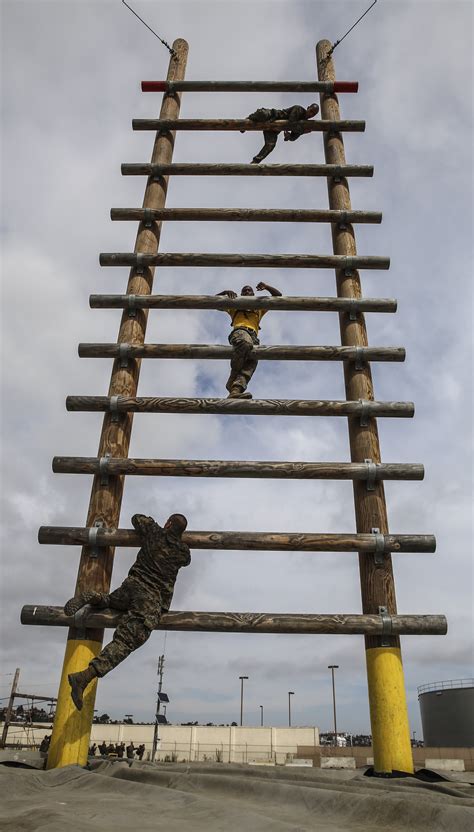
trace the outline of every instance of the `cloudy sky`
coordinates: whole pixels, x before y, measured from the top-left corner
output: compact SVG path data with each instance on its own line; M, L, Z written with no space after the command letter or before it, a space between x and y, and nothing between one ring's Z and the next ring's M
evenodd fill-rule
M149 161L153 135L131 132L131 118L158 116L160 96L140 93L140 80L166 77L168 52L117 0L2 1L2 267L3 597L0 696L6 696L15 666L21 666L22 688L56 695L67 631L20 626L22 604L62 604L74 589L79 549L37 544L40 524L84 526L92 479L50 473L53 455L95 456L102 414L66 413L66 394L106 395L111 362L77 358L77 343L116 341L119 312L88 309L89 293L123 293L129 270L99 268L99 251L132 251L136 225L109 221L110 207L140 207L145 179L120 176L120 163ZM362 272L364 295L398 298L397 315L367 315L370 344L406 347L406 363L372 365L377 400L414 400L414 420L378 420L383 461L425 463L425 482L386 484L389 520L393 533L436 533L438 553L393 556L400 613L446 613L450 624L447 637L406 637L402 642L412 730L421 736L416 686L437 680L471 676L472 602L471 436L472 312L472 3L382 0L334 53L338 78L360 80L360 94L341 96L342 117L367 120L366 133L345 136L347 162L375 165L375 178L350 180L353 208L384 211L382 226L356 226L358 253L391 256L390 272ZM171 721L229 722L239 717L239 674L248 675L245 722L258 725L262 703L267 723L286 724L287 690L294 690L293 723L332 727L329 663L337 663L338 728L355 732L369 730L363 638L169 633L166 642L166 683ZM340 38L367 6L358 0L322 2L159 2L136 0L131 4L168 42L183 36L190 44L187 79L315 79L315 43ZM152 479L135 477L127 480L120 525L129 526L130 515L139 510L163 520L175 509L189 516L190 528L277 531L352 532L355 528L350 482ZM292 612L360 612L357 555L195 551L191 567L179 574L174 609ZM350 460L344 419L142 415L135 417L131 457L339 461ZM329 225L317 224L168 223L162 231L161 251L332 253ZM326 208L325 180L178 177L170 182L167 206ZM236 270L163 268L155 273L156 293L211 293L264 279L291 295L334 295L332 270ZM147 644L100 684L96 707L118 719L126 713L151 721L154 709L157 661L165 636L156 632ZM261 362L251 386L256 397L341 399L345 397L340 364ZM140 395L219 396L224 392L225 362L143 361L139 390ZM147 342L226 343L229 321L221 312L155 311L150 315ZM274 313L265 317L262 341L268 344L338 344L338 321L333 313ZM247 162L261 145L258 134L177 134L174 161ZM315 96L200 93L183 96L181 117L241 117L257 107L309 103ZM321 134L315 133L292 144L280 142L270 162L324 162ZM122 581L134 557L134 550L118 549L112 585Z

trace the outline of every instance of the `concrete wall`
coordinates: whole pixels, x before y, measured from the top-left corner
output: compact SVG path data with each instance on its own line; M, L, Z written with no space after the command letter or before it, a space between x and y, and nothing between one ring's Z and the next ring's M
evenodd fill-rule
M415 768L423 768L468 771L474 771L474 747L417 747L412 749ZM306 746L299 746L296 757L304 759L312 759L314 767L328 767L327 759L340 759L344 761L350 758L354 758L356 768L361 768L373 764L373 750L372 746L364 747L357 747L336 748L329 746L322 746L316 749ZM347 767L344 763L341 767Z
M474 687L465 687L463 688L450 688L424 692L419 695L419 700L423 730L423 735L425 746L448 747L474 747Z
M241 727L193 726L166 725L160 727L159 733L160 739L156 759L171 759L179 761L218 760L225 762L275 762L279 764L296 757L298 746L308 747L314 752L319 745L319 732L317 727L293 728L259 727L253 728ZM144 742L146 749L145 760L152 748L154 725L131 725L119 723L102 725L93 724L91 742L98 744L104 741L108 743L133 742L135 747ZM35 743L39 745L44 735L50 733L51 725L46 724L27 730L26 726L15 723L10 726L7 742L27 744Z

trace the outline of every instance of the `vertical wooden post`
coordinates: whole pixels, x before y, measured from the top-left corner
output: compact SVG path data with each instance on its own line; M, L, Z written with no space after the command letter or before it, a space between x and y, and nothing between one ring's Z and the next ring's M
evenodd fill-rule
M371 721L374 751L374 770L380 774L388 774L395 770L413 772L413 763L399 637L366 636L365 641ZM374 555L359 554L362 607L364 613L378 613L383 606L389 614L396 614L396 600L391 555L384 555L382 564L377 564ZM383 482L378 481L373 491L368 491L364 482L353 482L357 532L368 533L376 527L381 533L388 534L388 524ZM363 426L360 418L348 418L351 460L358 463L370 458L374 463L380 463L380 450L376 418L368 418ZM371 371L368 363L361 369L356 369L354 362L346 362L344 368L346 395L349 400L374 399ZM348 313L339 313L342 345L368 346L368 342L364 316L360 312L353 321ZM332 177L327 179L330 209L351 210L351 203L348 182L344 177ZM353 227L349 224L342 227L332 224L333 253L354 256L357 252ZM355 271L336 270L337 297L360 298L362 294L359 273ZM324 133L325 162L329 164L346 164L342 134L335 131ZM319 81L335 81L334 63L328 55L332 43L324 39L317 44L316 52ZM337 95L321 93L321 118L335 121L341 119Z
M86 692L82 711L77 711L71 700L67 675L83 668L101 651L104 630L84 630L70 629L58 696L57 708L47 766L51 768L74 764L84 765L87 760L96 689L96 680L90 684ZM111 476L102 482L99 475L93 481L86 526L118 527L124 483L124 476ZM85 546L82 550L76 586L76 593L84 589L106 591L110 588L114 554L114 547L95 549ZM128 457L133 413L119 414L117 421L112 414L105 414L98 450L98 456ZM137 359L131 359L125 368L117 358L113 366L108 396L136 396L141 362ZM129 317L127 310L123 313L117 341L135 345L144 344L148 313L147 309L136 309L136 317ZM143 223L139 225L134 251L155 254L158 250L162 222ZM127 294L143 295L151 294L155 268L151 267L131 269L126 290ZM146 189L142 208L160 209L165 206L168 177L149 178ZM181 38L173 43L174 55L170 59L167 81L184 80L189 45ZM175 135L169 131L156 134L152 156L152 164L171 164ZM160 115L160 119L175 119L179 117L180 97L178 93L164 93Z
M8 704L4 720L4 724L0 744L0 748L5 748L7 740L9 726L11 721L13 711L15 695L18 688L18 683L20 672L20 668L16 668L13 681Z

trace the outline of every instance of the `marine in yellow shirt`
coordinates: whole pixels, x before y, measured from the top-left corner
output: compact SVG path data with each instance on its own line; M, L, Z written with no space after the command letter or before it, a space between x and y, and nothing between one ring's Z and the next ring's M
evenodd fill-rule
M227 313L231 316L232 330L228 339L233 349L233 355L231 361L231 371L226 386L229 398L252 398L252 394L246 391L247 386L259 362L254 353L254 347L259 345L258 333L260 329L260 322L267 310L251 309L227 309ZM257 291L267 291L276 298L282 294L279 290L263 282L259 282L256 287ZM241 289L241 296L254 296L254 291L251 286L247 285ZM237 294L231 290L224 290L218 294L232 299L237 298Z

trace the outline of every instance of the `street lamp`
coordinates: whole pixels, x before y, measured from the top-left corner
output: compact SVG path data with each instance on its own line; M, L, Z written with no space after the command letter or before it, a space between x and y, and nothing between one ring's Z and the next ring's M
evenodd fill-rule
M260 722L262 728L264 724L264 709L263 705L259 705L261 712L261 718Z
M290 728L291 726L291 696L295 694L294 693L293 691L289 691L288 694L288 722Z
M243 684L244 680L248 680L250 678L247 676L239 676L239 678L241 682L241 696L240 717L240 726L244 725L243 724Z
M337 746L337 732L336 709L335 686L334 670L340 667L337 665L330 665L327 669L331 669L332 677L333 702L334 722L334 745Z

